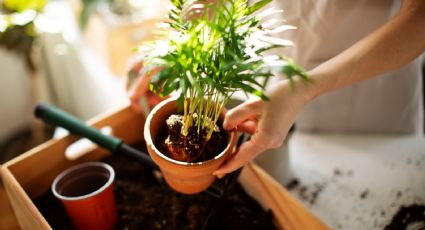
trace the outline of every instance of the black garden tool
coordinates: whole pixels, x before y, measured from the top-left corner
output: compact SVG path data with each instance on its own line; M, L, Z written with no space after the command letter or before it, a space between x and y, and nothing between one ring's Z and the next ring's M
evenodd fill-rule
M158 170L158 167L149 156L149 155L125 143L119 138L103 134L97 129L89 126L73 116L53 106L40 104L35 109L35 116L41 119L48 124L55 125L66 129L72 133L79 135L88 139L113 153L123 154L134 158L153 169ZM218 180L205 191L208 194L214 197L221 198L236 182L240 171L237 171L226 176L222 179ZM238 141L238 148L245 136L241 135Z

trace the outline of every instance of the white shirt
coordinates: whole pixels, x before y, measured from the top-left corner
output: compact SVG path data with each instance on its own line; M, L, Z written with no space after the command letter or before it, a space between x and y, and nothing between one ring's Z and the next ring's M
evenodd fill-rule
M346 88L329 93L318 98L306 106L296 123L298 129L308 131L365 132L412 133L422 128L420 120L422 112L422 97L421 66L422 58L419 57L412 62L396 71L384 75ZM285 48L285 53L306 69L309 70L335 56L387 22L400 8L400 1L395 0L277 0L274 3L276 7L284 10L283 16L287 24L295 25L298 29L290 32L284 32L282 36L295 42L295 47Z

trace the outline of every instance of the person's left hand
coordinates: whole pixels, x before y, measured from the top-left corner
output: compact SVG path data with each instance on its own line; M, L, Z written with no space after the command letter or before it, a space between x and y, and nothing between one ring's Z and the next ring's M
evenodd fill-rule
M130 69L128 72L128 79L126 84L126 88L128 96L130 100L132 108L137 112L141 113L143 109L141 108L140 101L142 97L146 97L149 108L152 108L162 100L164 99L156 95L149 90L149 84L153 76L157 74L161 69L160 67L150 68L144 65L143 60L139 60L132 63Z

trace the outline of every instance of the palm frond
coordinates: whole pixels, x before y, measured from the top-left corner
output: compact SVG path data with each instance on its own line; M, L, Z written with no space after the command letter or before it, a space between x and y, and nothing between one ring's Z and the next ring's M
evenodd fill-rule
M165 96L173 92L179 93L178 101L182 102L191 97L198 102L202 102L206 96L206 103L216 102L220 100L227 101L232 94L239 90L259 97L264 100L270 100L264 93L265 84L272 75L275 70L286 75L291 80L294 76L298 76L307 81L309 79L304 70L287 57L267 55L267 51L291 45L291 41L274 37L273 35L294 28L293 26L282 24L276 20L270 20L263 26L261 19L266 16L280 12L274 9L261 11L272 0L260 0L250 5L247 0L219 0L217 5L205 4L201 7L191 5L195 1L183 0L171 0L174 7L169 13L167 24L163 32L164 38L144 47L145 60L149 65L162 65L163 71L153 78L151 89ZM209 113L203 103L190 103L184 114L188 116L194 116L190 112L198 113L197 122L205 123L205 119L216 122L219 109L215 106ZM209 12L214 12L213 16L206 13L202 17L192 18L197 12L189 17L185 15L188 8ZM200 127L201 123L192 125ZM207 126L201 128L212 129ZM187 132L188 127L183 127ZM202 116L214 116L207 118Z

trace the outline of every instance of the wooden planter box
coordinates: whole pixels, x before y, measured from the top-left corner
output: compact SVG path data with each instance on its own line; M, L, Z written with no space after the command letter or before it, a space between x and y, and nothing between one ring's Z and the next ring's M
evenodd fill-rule
M0 225L2 230L10 230L19 229L19 226L11 206L2 182L0 180Z
M4 186L21 229L51 229L49 224L35 206L31 199L39 196L48 191L53 180L60 172L69 167L82 162L98 160L111 154L103 149L97 148L76 161L70 161L65 158L64 153L65 149L79 138L71 135L58 140L51 140L35 148L8 162L1 167L1 174ZM242 172L239 181L248 193L253 197L266 209L271 209L277 226L281 229L328 229L324 225L283 188L259 167L254 164L248 164ZM96 118L88 122L95 127L110 126L113 130L114 135L120 138L127 143L133 143L143 139L144 116L134 113L130 108L126 107L116 111Z

